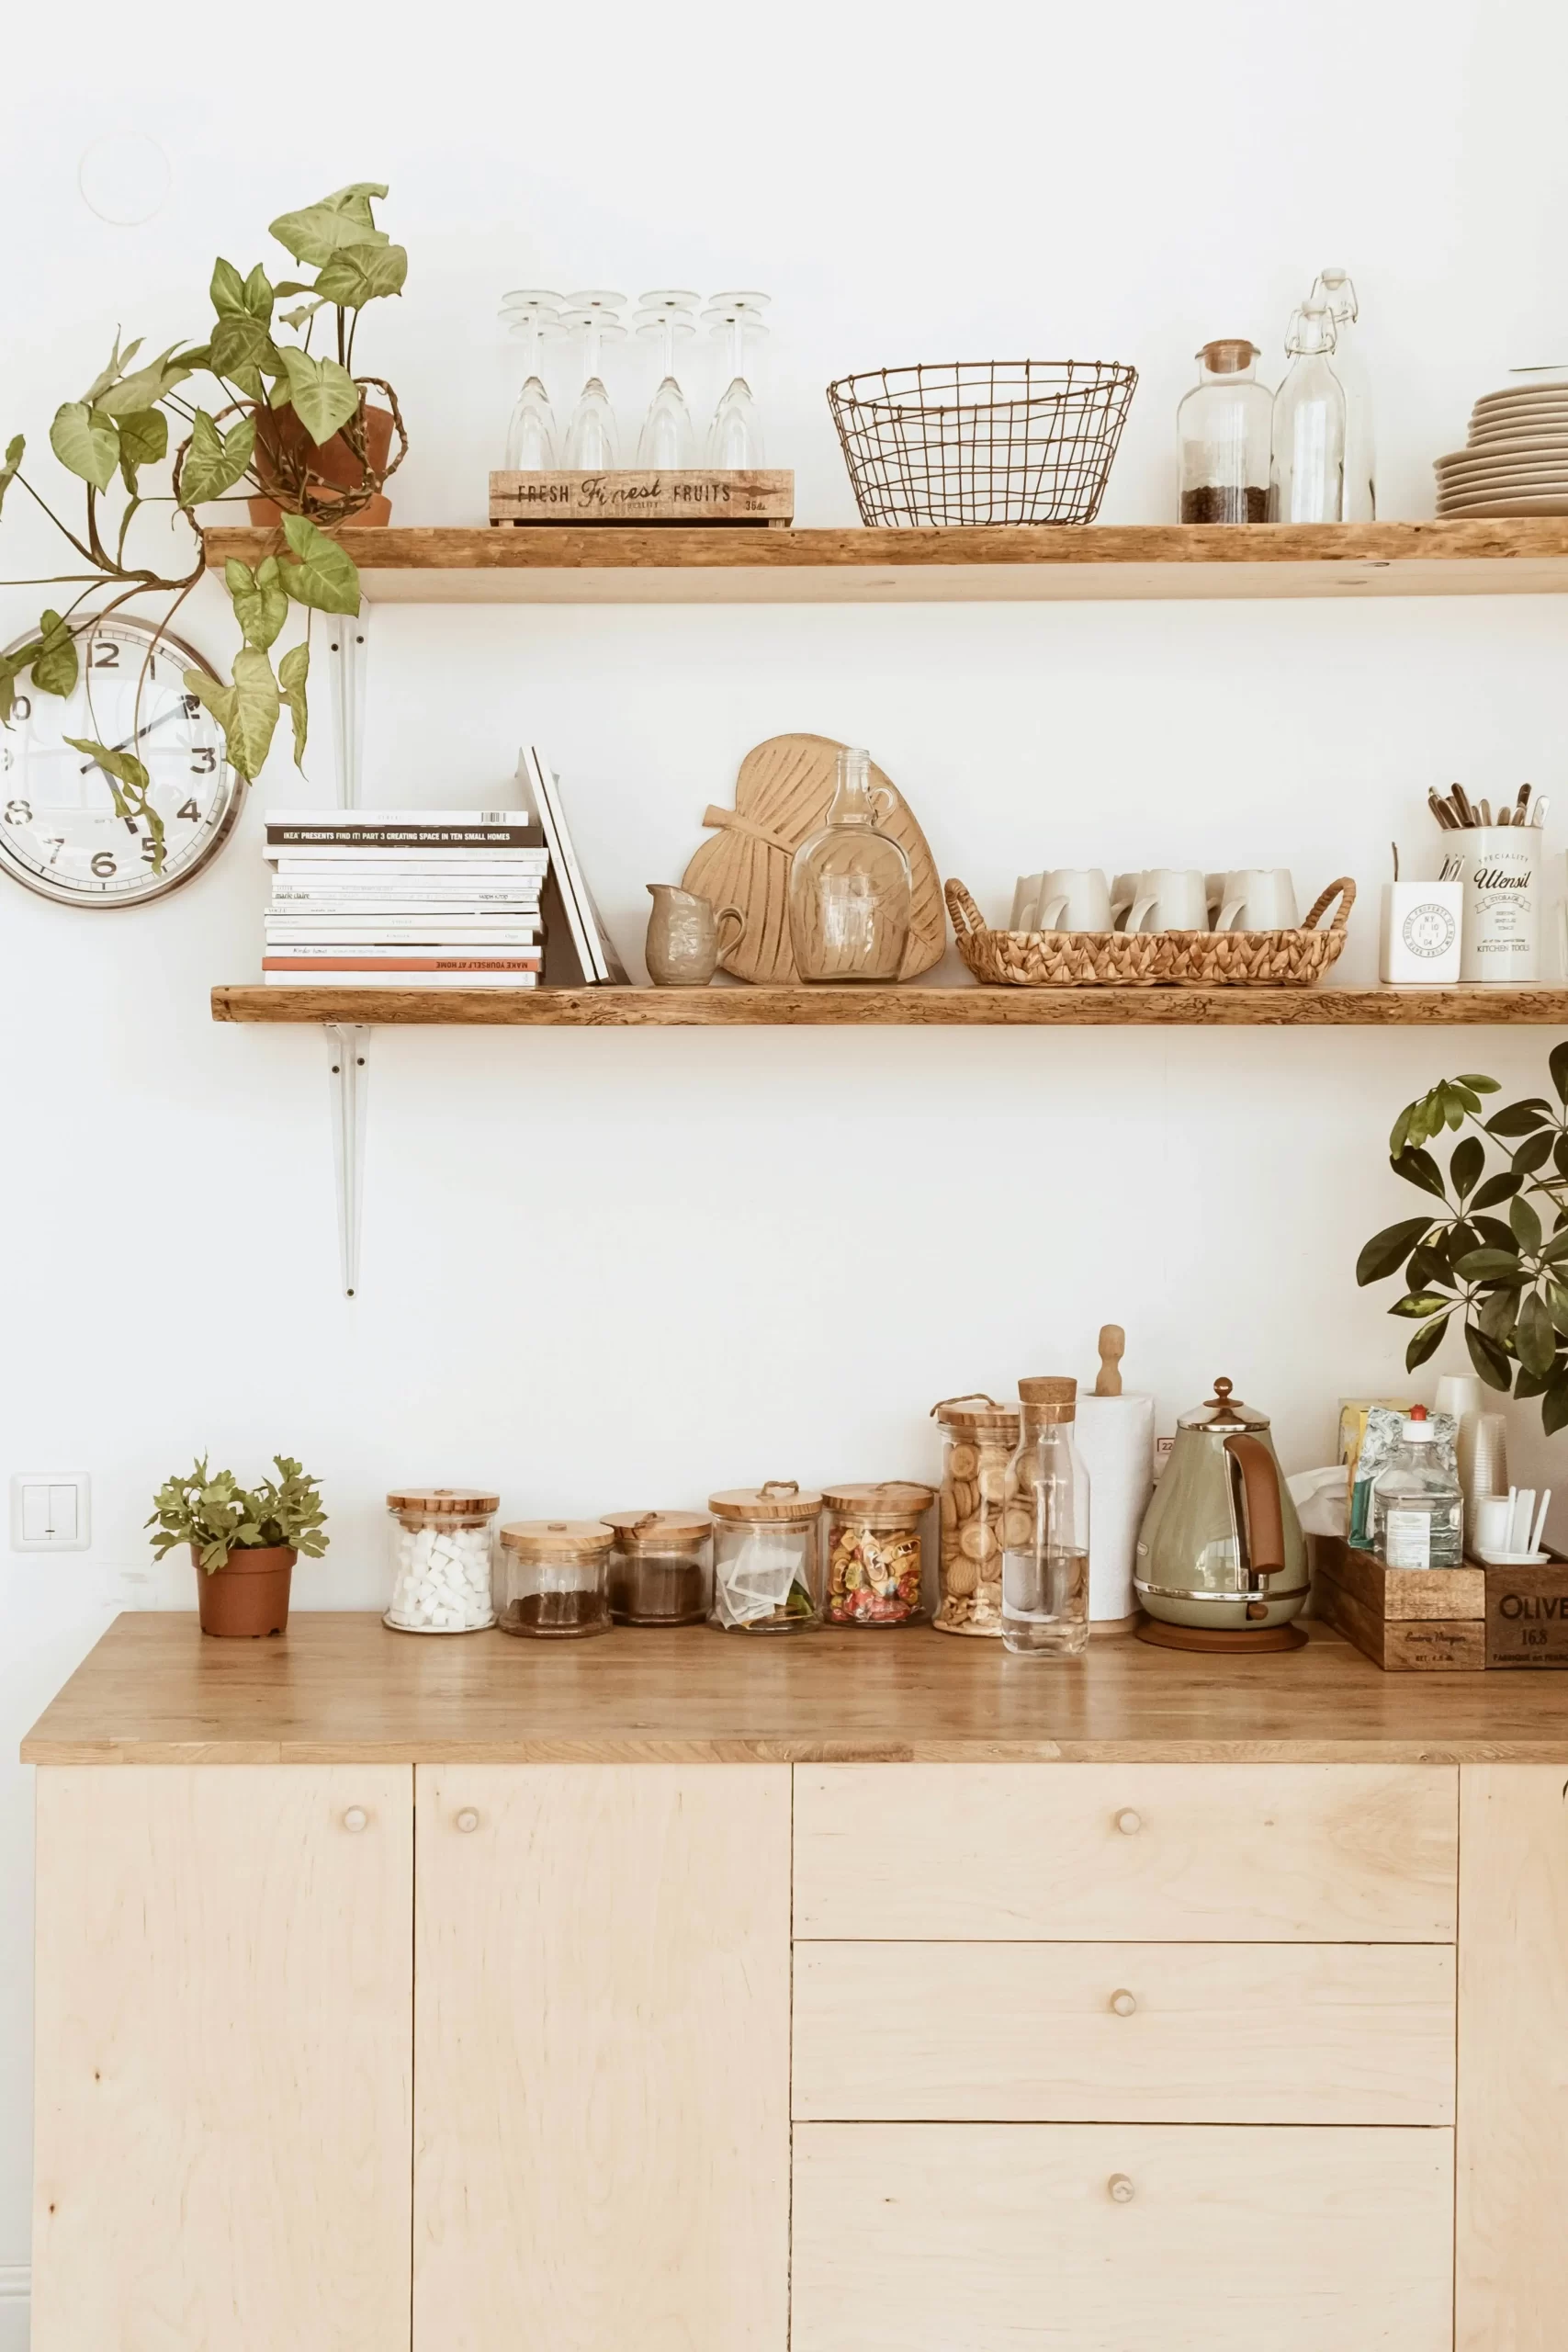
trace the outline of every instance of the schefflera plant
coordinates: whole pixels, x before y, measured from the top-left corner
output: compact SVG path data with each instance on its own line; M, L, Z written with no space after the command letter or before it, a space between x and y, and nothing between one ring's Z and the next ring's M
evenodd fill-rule
M1553 1047L1548 1064L1553 1096L1529 1096L1484 1114L1483 1099L1501 1092L1498 1080L1475 1072L1442 1080L1401 1112L1390 1135L1390 1162L1394 1171L1441 1206L1388 1227L1367 1242L1357 1261L1357 1282L1365 1286L1403 1272L1405 1289L1388 1311L1418 1326L1406 1349L1406 1367L1413 1371L1430 1358L1457 1317L1475 1372L1490 1388L1539 1401L1547 1435L1568 1426L1568 1046ZM1427 1145L1455 1136L1445 1169Z
M256 491L310 510L282 514L283 549L254 567L230 560L224 577L243 640L226 684L191 669L185 684L218 718L233 767L253 780L267 756L283 708L290 712L296 763L302 763L308 734L309 635L273 662L290 604L332 614L357 614L361 596L355 565L320 525L348 520L373 497L407 449L391 386L351 372L358 315L367 303L401 291L408 258L376 225L371 204L387 191L380 183L356 183L272 223L272 233L315 278L271 283L260 264L244 276L220 257L210 280L215 323L207 345L176 344L137 367L141 339L120 345L78 399L62 403L50 428L50 448L61 466L83 486L81 515L67 523L26 472L26 438L13 436L0 469L0 514L9 492L25 492L67 541L76 564L46 582L79 592L42 609L37 630L0 660L0 721L8 725L20 682L47 695L70 696L82 672L78 645L104 615L144 599L163 601L156 628L165 630L206 571L196 507ZM120 817L146 825L155 871L163 865L164 821L151 800L148 770L131 748L71 738L100 768ZM182 573L132 560L132 528L142 507L170 504L191 533L191 566ZM369 388L385 392L399 439L397 455L379 470L370 463L364 418ZM337 439L360 461L360 481L345 488L317 470L309 454ZM272 421L293 413L304 451L281 467L265 456ZM193 404L186 387L204 374L219 387L210 406ZM321 355L310 347L324 313L334 347ZM146 487L175 445L167 491ZM279 298L303 297L295 310L276 313Z

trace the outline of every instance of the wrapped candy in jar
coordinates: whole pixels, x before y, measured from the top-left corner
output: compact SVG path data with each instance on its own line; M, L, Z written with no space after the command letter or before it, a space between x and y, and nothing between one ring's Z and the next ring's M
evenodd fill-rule
M564 1638L595 1634L611 1630L607 1575L614 1532L603 1521L509 1522L499 1531L497 1621L505 1633L544 1638Z
M933 1489L914 1482L891 1481L874 1485L850 1485L823 1492L828 1513L826 1595L823 1614L826 1624L892 1628L923 1622L919 1521L934 1499Z
M1010 1465L1020 1435L1020 1409L980 1394L943 1401L932 1408L943 1437L938 1609L933 1622L937 1631L1001 1638L1002 1556L1008 1505L1015 1494L1016 1476Z
M801 1489L795 1481L772 1481L759 1488L726 1491L708 1498L714 1520L714 1591L710 1623L724 1630L783 1634L807 1631L818 1621L820 1494Z
M611 1511L604 1516L615 1533L609 1566L609 1599L614 1620L637 1626L664 1626L704 1622L709 1607L708 1553L712 1521L700 1514L672 1510L656 1511Z
M383 1622L394 1629L424 1633L465 1633L494 1624L491 1585L493 1519L499 1509L499 1495L474 1489L432 1488L393 1491L386 1499L391 1520L392 1595Z

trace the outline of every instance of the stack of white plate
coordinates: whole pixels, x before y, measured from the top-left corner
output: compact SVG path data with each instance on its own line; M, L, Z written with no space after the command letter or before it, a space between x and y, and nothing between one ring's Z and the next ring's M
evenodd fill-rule
M1551 380L1497 391L1478 401L1472 412L1468 447L1436 460L1438 515L1474 518L1568 515L1568 380Z

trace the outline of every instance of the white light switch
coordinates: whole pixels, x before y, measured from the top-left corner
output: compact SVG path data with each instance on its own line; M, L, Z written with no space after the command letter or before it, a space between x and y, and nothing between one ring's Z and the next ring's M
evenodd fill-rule
M90 1539L90 1478L87 1473L55 1473L15 1474L11 1480L11 1549L23 1551L87 1549Z

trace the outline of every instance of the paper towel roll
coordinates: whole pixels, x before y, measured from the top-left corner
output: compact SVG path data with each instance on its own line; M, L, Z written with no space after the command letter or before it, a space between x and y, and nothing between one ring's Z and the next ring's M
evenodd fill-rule
M1133 1586L1135 1542L1153 1488L1155 1399L1147 1395L1097 1396L1080 1395L1077 1407L1077 1442L1090 1480L1090 1618L1099 1621L1125 1619L1137 1609Z

